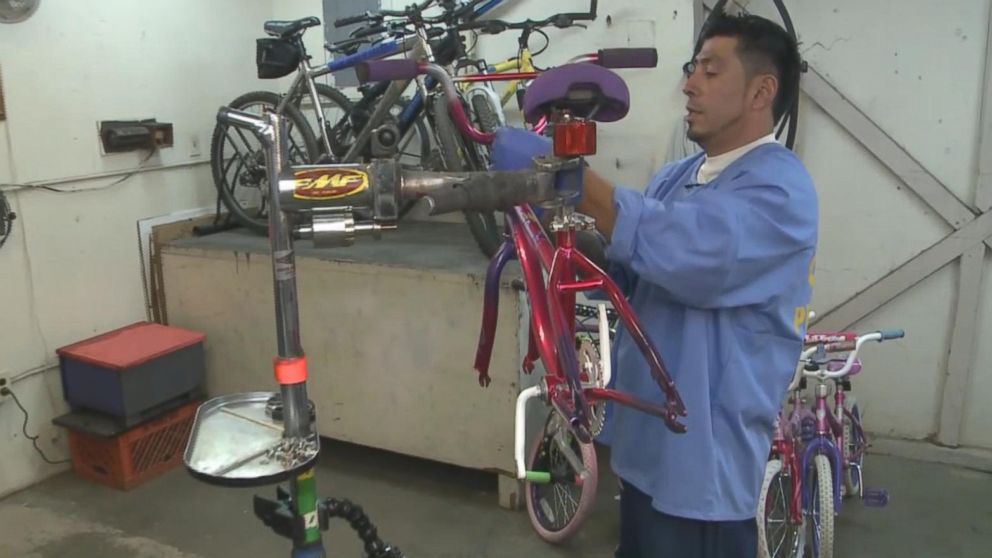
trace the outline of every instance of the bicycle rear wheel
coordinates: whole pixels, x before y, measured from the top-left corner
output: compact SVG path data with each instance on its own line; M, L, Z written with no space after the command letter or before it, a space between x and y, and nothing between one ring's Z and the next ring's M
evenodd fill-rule
M268 196L269 190L265 151L260 139L249 131L218 123L214 129L211 145L210 163L215 186L224 205L239 224L259 234L268 234ZM314 135L304 118L294 106L289 103L282 114L287 120L288 141L287 149L288 163L294 165L306 164L315 160L319 153ZM257 91L244 94L227 105L234 109L261 115L265 111L275 111L282 98L277 93Z
M433 118L436 136L441 149L444 170L459 172L463 171L484 170L478 159L472 152L471 147L465 143L460 133L455 127L448 113L447 98L442 94L438 94L433 101ZM472 235L480 249L487 258L493 258L501 242L501 231L497 223L494 211L484 212L465 211L464 216Z
M552 481L546 484L525 482L525 498L529 517L533 528L542 539L553 544L560 544L574 536L591 513L594 505L598 480L598 467L595 449L592 443L583 444L579 442L556 413L552 412L542 431L533 444L527 462L528 470L550 472ZM586 472L584 480L580 478L575 465L577 460Z
M798 480L793 478L787 470L783 472L783 462L776 457L767 462L759 499L757 512L759 517L757 522L759 550L758 558L801 558L805 544L805 520L799 526L791 522L789 515L789 505L794 483Z

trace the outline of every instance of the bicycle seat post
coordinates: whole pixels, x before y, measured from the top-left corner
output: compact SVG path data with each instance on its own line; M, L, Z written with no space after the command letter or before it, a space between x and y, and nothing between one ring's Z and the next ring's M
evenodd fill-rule
M596 127L594 121L574 116L570 109L553 110L549 115L554 139L553 157L540 158L535 162L540 170L556 172L559 176L558 195L544 207L554 210L551 230L556 233L590 230L596 226L592 218L575 212L575 205L581 194L582 182L583 156L594 154L596 147Z

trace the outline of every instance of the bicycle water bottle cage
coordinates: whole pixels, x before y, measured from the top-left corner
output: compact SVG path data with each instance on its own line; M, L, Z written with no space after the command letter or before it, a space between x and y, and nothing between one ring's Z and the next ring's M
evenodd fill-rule
M584 63L576 63L563 65L541 73L527 89L523 108L525 120L531 124L536 124L544 115L562 111L566 111L576 118L604 122L612 122L623 118L629 110L629 90L621 78L609 69L594 64Z

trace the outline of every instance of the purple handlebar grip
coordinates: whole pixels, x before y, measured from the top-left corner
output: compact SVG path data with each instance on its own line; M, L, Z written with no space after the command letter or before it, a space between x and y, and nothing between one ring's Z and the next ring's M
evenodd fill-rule
M657 66L658 58L657 48L612 48L610 49L602 49L598 51L598 64L604 67L616 69L621 68L653 68Z
M362 62L355 67L356 75L359 81L363 83L379 81L408 80L415 78L421 71L421 66L415 60L403 59L395 60L377 60Z

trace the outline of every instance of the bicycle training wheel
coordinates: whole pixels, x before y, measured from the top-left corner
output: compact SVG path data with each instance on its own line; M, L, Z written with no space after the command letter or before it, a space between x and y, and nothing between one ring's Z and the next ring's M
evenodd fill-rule
M861 431L853 425L856 423L860 426L861 415L860 410L853 396L845 398L845 411L843 423L843 436L844 458L850 460L843 476L844 481L845 497L855 496L862 497L862 483L864 456L863 448L864 442ZM859 452L861 453L855 458L850 458Z
M550 472L551 480L548 484L525 482L525 498L529 517L533 528L542 539L553 544L560 544L575 535L592 512L598 483L598 467L595 449L592 443L582 444L574 436L557 413L552 412L543 430L534 442L527 460L528 470ZM580 479L577 467L579 463L586 472L585 479Z
M268 197L269 187L264 146L259 138L250 131L218 123L214 129L211 145L210 165L215 185L222 202L237 222L246 228L260 234L268 234ZM292 165L300 165L312 162L319 153L313 132L297 109L290 104L286 106L283 116L287 119L287 162ZM259 115L267 110L274 111L282 99L277 93L257 91L242 95L229 104L230 108Z

